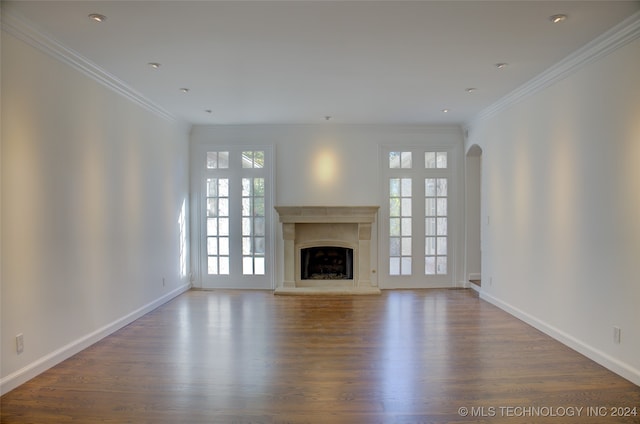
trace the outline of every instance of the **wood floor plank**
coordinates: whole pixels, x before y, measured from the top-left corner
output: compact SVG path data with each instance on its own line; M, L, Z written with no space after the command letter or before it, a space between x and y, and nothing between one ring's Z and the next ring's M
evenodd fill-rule
M190 291L0 398L1 423L423 423L492 422L590 423L619 422L640 423L640 388L484 301L471 290L387 290L380 296L276 296L264 291ZM629 408L630 416L612 417L613 407Z

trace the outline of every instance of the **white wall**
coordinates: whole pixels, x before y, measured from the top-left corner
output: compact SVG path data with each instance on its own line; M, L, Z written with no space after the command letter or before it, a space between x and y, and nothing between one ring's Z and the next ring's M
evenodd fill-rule
M640 225L640 60L640 40L636 39L545 89L471 127L468 145L477 144L483 148L483 264L483 296L526 320L640 385L640 285L639 281ZM622 344L613 344L613 326L622 327Z
M57 60L3 32L2 39L2 208L1 364L2 392L6 391L127 322L142 312L188 287L187 278L179 274L178 219L183 202L188 202L188 128L161 118ZM15 335L24 334L24 353L16 354Z
M385 205L381 199L379 146L385 145L432 146L458 146L455 153L459 158L452 158L452 163L462 164L462 149L463 141L461 129L457 127L376 125L339 125L329 122L316 125L195 126L191 131L192 156L197 146L239 144L275 146L276 160L276 181L275 206L317 205L328 206L354 206ZM462 245L463 235L461 230L455 241L457 264L455 272L462 278ZM276 261L278 268L276 280L282 281L281 256ZM202 165L202 159L192 157L192 168ZM372 251L373 267L377 268L378 251ZM192 180L192 197L197 196L198 184ZM277 224L276 241L281 242L281 226ZM372 247L377 244L377 228L372 235ZM192 233L192 244L198 240L198 236ZM275 252L282 252L282 246L278 244ZM464 224L460 217L459 226Z

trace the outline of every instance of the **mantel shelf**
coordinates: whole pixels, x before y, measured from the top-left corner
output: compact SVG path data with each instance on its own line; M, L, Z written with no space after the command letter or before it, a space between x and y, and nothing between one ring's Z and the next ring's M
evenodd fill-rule
M379 206L276 206L275 208L279 214L280 222L285 223L374 223Z

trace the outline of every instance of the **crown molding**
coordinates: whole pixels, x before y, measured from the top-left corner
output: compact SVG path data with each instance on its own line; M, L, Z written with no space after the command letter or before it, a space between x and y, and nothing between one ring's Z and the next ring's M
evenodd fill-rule
M523 85L514 90L483 110L475 117L463 126L466 130L494 116L501 111L569 76L585 66L603 57L640 37L640 11L635 13L562 60Z
M73 50L66 47L51 37L37 29L24 18L9 8L2 7L2 30L42 52L43 52L81 72L99 83L149 111L170 122L179 122L176 117L141 94L124 82Z
M294 124L278 123L256 123L254 124L194 124L193 129L197 131L214 128L218 131L227 131L231 132L239 130L261 134L267 131L271 133L298 131L318 131L346 133L351 132L359 133L370 132L379 135L390 135L405 134L409 135L434 134L445 134L461 135L463 131L462 125L452 124L390 124L368 123L298 123Z

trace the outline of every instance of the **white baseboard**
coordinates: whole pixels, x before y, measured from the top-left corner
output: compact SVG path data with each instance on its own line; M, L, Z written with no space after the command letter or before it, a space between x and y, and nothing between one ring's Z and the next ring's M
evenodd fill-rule
M115 321L92 332L46 355L17 371L5 377L0 380L0 395L3 395L47 370L97 342L107 336L122 328L172 299L185 292L190 289L190 284L186 284L172 291Z
M469 273L468 276L468 280L481 280L481 273Z
M597 363L635 384L640 386L640 371L632 366L617 359L591 346L529 314L507 303L480 290L480 298L487 301L500 308L569 347L573 349Z

